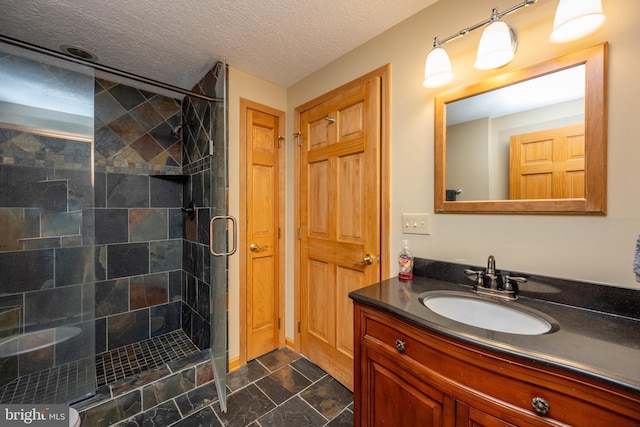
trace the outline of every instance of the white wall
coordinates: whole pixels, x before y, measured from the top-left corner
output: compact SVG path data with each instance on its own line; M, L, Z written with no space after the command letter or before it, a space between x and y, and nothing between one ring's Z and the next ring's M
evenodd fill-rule
M443 38L490 16L493 6L502 11L514 5L516 0L441 0L287 89L285 103L280 89L268 95L260 89L265 83L241 87L238 70L231 73L230 93L235 100L239 95L287 111L287 139L293 134L293 114L295 107L387 63L392 64L391 205L391 266L403 239L408 237L413 251L419 257L479 265L484 265L489 254L496 255L497 267L551 276L603 283L630 288L640 289L631 268L635 244L640 228L640 121L640 80L636 77L640 64L640 44L637 40L636 27L640 17L640 0L602 0L607 18L603 28L582 40L556 46L548 41L558 0L544 0L504 18L518 33L518 51L513 62L498 70L478 71L472 67L481 29L446 45L457 77L443 91L534 64L605 41L609 42L609 90L608 215L600 217L543 215L501 215L435 214L433 205L434 97L440 90L429 90L422 87L424 61L435 35ZM431 236L402 235L401 230L401 212L426 212L432 214ZM287 144L287 252L292 253L294 239L293 202L294 144ZM293 339L293 256L286 256L286 336ZM231 182L236 181L237 173L232 171ZM231 120L231 133L238 132ZM230 299L231 311L236 303ZM231 113L239 107L231 105ZM233 152L234 135L230 144Z
M447 141L445 189L462 189L456 200L464 201L475 200L488 200L490 196L490 154L490 118L482 118L447 127L446 134Z

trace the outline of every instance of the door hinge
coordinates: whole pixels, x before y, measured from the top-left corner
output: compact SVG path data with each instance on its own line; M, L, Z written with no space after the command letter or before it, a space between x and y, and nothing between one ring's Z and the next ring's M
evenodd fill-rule
M297 231L297 236L298 240L301 240L301 228L298 228Z
M281 229L282 228L278 227L278 239L282 238L281 237Z
M299 321L297 325L298 333L301 333L301 322Z
M278 331L281 327L281 320L282 319L278 318Z

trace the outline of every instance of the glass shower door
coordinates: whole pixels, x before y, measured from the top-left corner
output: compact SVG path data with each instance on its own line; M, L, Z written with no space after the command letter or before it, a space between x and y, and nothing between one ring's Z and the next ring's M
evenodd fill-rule
M95 393L95 350L94 289L97 253L94 236L93 167L94 82L93 69L46 56L0 42L0 397L1 404L51 404L72 403Z
M228 256L233 255L236 249L236 223L233 217L228 216L228 162L227 155L228 151L227 106L227 69L226 64L221 63L217 81L216 93L223 93L223 102L211 103L212 142L210 141L211 162L210 167L211 173L210 198L211 202L209 231L210 237L210 284L211 355L216 386L221 410L226 413L226 376L228 367L227 340L228 329L227 322Z

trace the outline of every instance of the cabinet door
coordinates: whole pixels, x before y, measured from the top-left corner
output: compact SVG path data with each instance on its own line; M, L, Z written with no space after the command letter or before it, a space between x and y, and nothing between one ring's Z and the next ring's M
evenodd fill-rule
M492 416L458 401L456 404L456 427L514 427L514 425Z
M428 427L453 426L455 404L452 398L429 386L408 370L400 366L396 361L370 349L364 349L363 354L363 360L365 365L363 383L363 392L360 396L369 396L362 403L363 416L361 420L361 426L421 426Z

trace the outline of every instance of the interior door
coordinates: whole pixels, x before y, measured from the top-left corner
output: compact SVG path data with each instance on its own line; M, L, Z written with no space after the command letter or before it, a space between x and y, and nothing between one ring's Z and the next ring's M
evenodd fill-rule
M244 319L245 336L241 338L241 347L245 347L245 361L254 359L277 348L280 340L280 317L281 295L279 274L280 262L280 193L279 188L280 173L279 169L284 121L284 113L241 98L241 112L244 131L241 135L241 140L244 144L241 151L243 168L241 187L244 206L241 210L245 215L246 235L244 244L241 280L241 315Z
M585 198L585 148L584 125L580 124L536 132L511 136L510 144L510 199L542 199Z
M380 75L374 72L298 108L300 140L300 188L298 196L299 208L300 351L348 388L353 389L353 307L347 293L376 282L382 278L379 258L381 250L381 113L382 87Z

